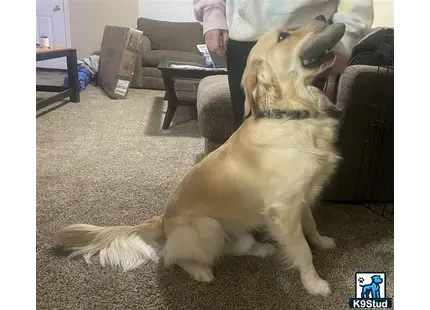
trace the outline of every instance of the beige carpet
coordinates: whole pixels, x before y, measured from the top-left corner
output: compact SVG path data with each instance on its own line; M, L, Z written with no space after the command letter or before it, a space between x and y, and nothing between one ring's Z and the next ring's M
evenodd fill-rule
M115 225L134 224L161 212L169 194L187 170L201 156L204 141L199 136L195 121L189 119L188 111L181 109L170 130L161 131L164 105L159 91L131 90L127 100L117 101L108 99L100 89L90 86L83 94L80 104L69 103L54 109L49 108L37 114L37 309L114 309L185 310L198 309L348 309L348 299L354 296L354 276L356 271L387 271L387 288L389 297L393 297L393 223L363 207L338 205L319 206L315 215L320 231L337 239L338 248L329 252L315 253L314 260L320 275L331 283L334 294L328 299L314 298L305 293L294 270L284 271L276 258L262 259L247 257L226 258L215 269L216 280L210 284L200 284L193 281L180 269L167 270L160 264L150 263L126 274L111 268L101 268L98 264L88 265L81 259L69 259L54 252L52 248L52 234L61 227L73 223L87 223L99 225Z

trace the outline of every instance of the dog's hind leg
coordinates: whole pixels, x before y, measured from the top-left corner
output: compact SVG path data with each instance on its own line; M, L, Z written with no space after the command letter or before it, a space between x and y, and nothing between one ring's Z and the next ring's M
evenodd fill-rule
M168 267L176 264L182 268L193 278L198 281L205 282L211 282L214 278L211 269L212 265L219 257L223 250L225 243L225 236L222 228L219 222L214 219L207 217L195 217L184 220L182 218L179 223L170 224L170 227L165 246L163 256L165 266ZM176 221L173 218L172 222Z
M277 251L274 245L266 243L257 242L252 235L248 232L244 232L242 233L233 235L229 239L224 249L224 255L243 256L247 255L252 256L265 257L273 255Z
M309 242L320 250L335 248L335 243L334 239L326 236L321 236L317 229L310 207L304 205L302 212L302 220L301 220L305 236L308 238Z
M331 292L330 286L327 281L320 278L313 264L312 254L303 232L301 221L301 213L302 207L298 200L294 205L293 201L290 205L280 204L272 204L267 210L267 214L268 225L271 230L273 235L277 238L287 258L292 258L296 267L298 267L303 285L308 292L313 295L328 296Z

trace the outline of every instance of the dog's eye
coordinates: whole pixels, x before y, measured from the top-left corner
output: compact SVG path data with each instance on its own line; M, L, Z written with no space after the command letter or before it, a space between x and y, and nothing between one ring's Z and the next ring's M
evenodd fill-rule
M284 40L290 36L290 34L291 33L287 32L282 31L281 33L280 31L278 38L278 42L280 42Z

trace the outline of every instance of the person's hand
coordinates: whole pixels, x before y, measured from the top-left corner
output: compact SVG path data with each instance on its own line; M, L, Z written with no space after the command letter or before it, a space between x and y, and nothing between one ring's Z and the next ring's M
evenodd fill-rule
M209 51L214 52L219 56L225 58L226 56L227 45L228 37L228 31L226 30L213 29L205 33L205 42Z

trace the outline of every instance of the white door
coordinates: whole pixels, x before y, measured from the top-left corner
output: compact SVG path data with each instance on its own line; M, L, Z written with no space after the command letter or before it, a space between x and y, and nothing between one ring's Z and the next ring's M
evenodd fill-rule
M68 37L68 0L36 0L36 43L40 43L40 37L44 35L49 38L49 45L52 47L70 47L70 41ZM37 62L36 65L37 68L42 68L67 69L66 57L61 58Z

